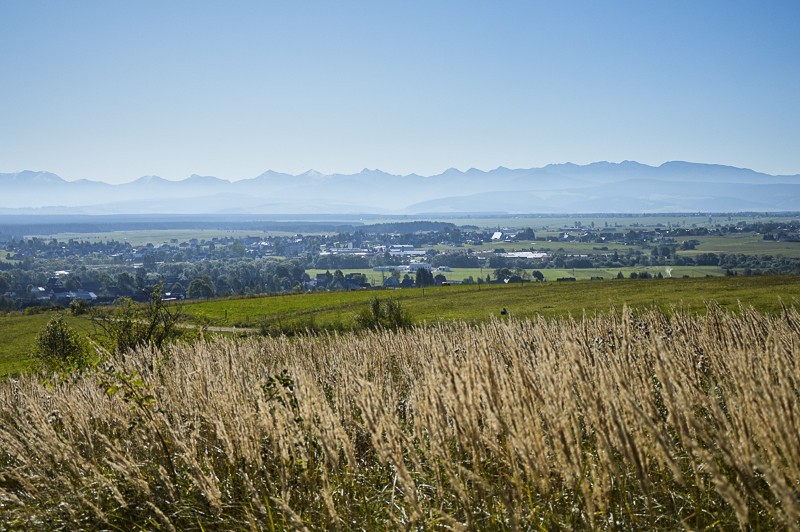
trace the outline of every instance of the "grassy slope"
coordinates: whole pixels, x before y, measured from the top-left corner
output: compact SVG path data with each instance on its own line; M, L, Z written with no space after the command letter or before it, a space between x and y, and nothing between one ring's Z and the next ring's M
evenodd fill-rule
M794 276L726 277L650 280L621 280L533 283L514 285L455 286L419 289L302 294L214 300L183 305L186 321L213 325L257 328L262 323L277 324L281 326L326 326L353 327L354 315L374 297L398 299L417 323L430 323L441 320L479 321L498 314L504 308L517 317L527 317L539 314L550 316L608 311L612 306L620 308L625 304L634 307L656 306L667 310L673 305L681 305L699 311L705 308L705 302L713 299L725 308L734 308L741 302L768 313L780 311L780 300L790 304L800 299L800 277ZM31 365L30 352L37 333L54 314L48 313L37 315L0 317L0 375L22 371ZM88 319L67 316L68 323L83 333L92 332Z
M38 332L55 316L56 312L47 312L42 314L26 315L13 315L0 317L0 375L20 372L28 368L32 362L30 355ZM73 317L66 314L65 321L77 330L85 334L91 332L91 326L87 319Z
M302 322L312 320L318 325L337 323L350 324L353 315L374 297L398 299L418 322L445 319L482 320L506 308L517 316L579 314L585 311L607 311L612 305L620 307L624 304L636 307L657 306L664 308L680 304L696 309L703 309L705 301L713 299L726 307L734 307L740 301L766 312L776 312L780 307L779 297L788 303L800 297L800 278L793 276L751 277L644 280L616 280L515 285L454 286L420 289L287 295L242 299L219 300L185 305L183 310L196 321L206 320L215 325L256 326L262 321Z
M621 319L539 320L532 326L521 320L495 321L473 327L450 324L426 331L211 342L200 346L174 346L168 354L144 350L113 360L113 368L54 383L33 377L0 389L0 530L126 529L221 530L272 529L361 530L799 530L800 521L800 402L795 351L800 342L800 314L794 311L772 317L749 312L742 316L712 309L708 319L683 313L668 321L655 311Z

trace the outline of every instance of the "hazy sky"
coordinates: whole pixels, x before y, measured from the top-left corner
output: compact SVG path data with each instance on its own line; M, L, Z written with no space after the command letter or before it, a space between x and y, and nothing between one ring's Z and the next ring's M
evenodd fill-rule
M180 180L194 173L236 180L255 176L268 169L298 174L310 168L329 173L358 171L366 167L398 173L436 174L448 168L534 167L551 163L635 160L656 165L672 159L727 164L773 173L800 174L800 1L471 2L421 1L333 2L77 1L0 0L0 171L49 170L71 180L82 178L125 183L145 174Z

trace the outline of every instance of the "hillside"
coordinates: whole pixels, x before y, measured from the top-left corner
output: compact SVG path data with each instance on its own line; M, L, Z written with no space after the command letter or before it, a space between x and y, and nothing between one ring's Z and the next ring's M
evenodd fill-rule
M0 529L129 529L132 522L159 529L241 530L444 529L471 530L641 530L712 529L795 530L800 522L800 460L796 347L800 342L800 314L793 308L776 315L728 312L712 304L702 313L624 312L555 320L495 320L477 325L446 323L431 329L367 332L358 335L223 339L174 346L167 351L145 348L110 357L105 364L59 380L30 375L0 384Z
M355 316L375 298L397 300L417 325L429 325L456 320L477 323L501 316L500 312L504 307L513 318L561 317L620 311L624 305L634 309L655 308L669 310L673 307L692 312L703 312L708 301L713 301L722 308L737 311L740 305L751 306L761 312L774 315L782 310L782 302L791 305L800 301L800 284L795 276L756 276L750 277L723 277L632 280L581 281L566 283L555 282L500 285L434 287L423 289L339 292L234 298L185 303L181 307L187 334L194 335L201 326L224 329L232 333L298 334L307 331L347 331L356 328ZM0 376L25 370L31 363L31 351L36 335L54 313L0 316ZM69 317L68 322L83 334L97 333L86 316Z

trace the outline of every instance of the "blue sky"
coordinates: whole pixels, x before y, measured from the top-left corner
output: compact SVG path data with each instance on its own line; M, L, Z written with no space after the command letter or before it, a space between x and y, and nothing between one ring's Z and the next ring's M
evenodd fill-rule
M0 4L0 172L48 169L70 180L82 178L125 183L145 174L180 180L194 173L236 180L255 176L269 169L297 174L311 168L328 173L351 173L366 167L397 173L436 174L448 168L534 167L551 163L635 160L656 165L673 159L726 164L779 174L800 174L800 1L530 2L348 2L62 1L4 0Z

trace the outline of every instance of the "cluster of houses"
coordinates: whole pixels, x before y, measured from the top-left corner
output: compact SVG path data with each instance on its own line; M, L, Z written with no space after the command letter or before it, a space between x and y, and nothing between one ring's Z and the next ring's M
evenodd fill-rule
M74 288L70 289L65 288L63 282L57 277L50 277L44 287L30 287L31 300L32 299L39 303L50 303L60 305L67 305L74 301L83 301L89 303L95 302L98 299L95 293L87 290Z

